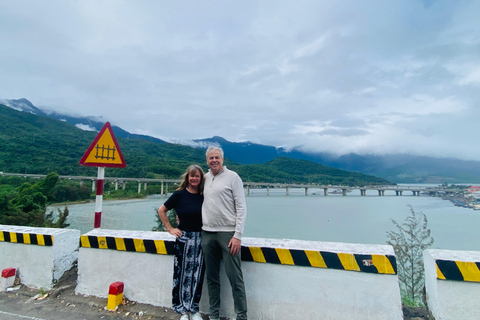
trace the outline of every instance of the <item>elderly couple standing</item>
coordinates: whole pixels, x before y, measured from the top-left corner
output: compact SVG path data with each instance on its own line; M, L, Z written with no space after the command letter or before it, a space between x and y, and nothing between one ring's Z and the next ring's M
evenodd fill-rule
M237 320L247 319L247 306L245 289L241 267L241 240L246 218L246 204L242 181L238 174L228 169L223 164L224 156L222 148L210 146L206 152L206 161L210 171L205 176L200 166L196 165L190 166L182 177L182 184L158 210L159 217L170 234L176 236L176 252L174 261L173 306L174 310L181 315L180 320L189 320L187 312L190 312L191 320L202 320L199 309L204 273L207 281L210 307L210 320L219 320L220 298L220 262L223 258L226 273L232 288L234 304L234 310L237 315ZM178 228L173 228L169 222L166 212L175 208L179 222Z

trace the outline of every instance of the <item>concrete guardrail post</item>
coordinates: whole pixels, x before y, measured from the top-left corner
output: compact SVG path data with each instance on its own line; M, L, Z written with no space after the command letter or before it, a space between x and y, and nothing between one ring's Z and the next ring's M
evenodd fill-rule
M27 227L4 225L0 225L0 270L6 268L13 266L17 268L17 273L21 279L21 283L27 286L35 288L42 288L49 291L53 286L54 282L59 279L65 272L71 269L77 259L79 245L80 231L72 229L42 228Z
M430 249L424 251L425 283L427 302L430 311L436 320L446 320L453 319L472 320L480 319L480 308L478 308L478 302L480 295L480 252L472 251L460 251L448 250Z

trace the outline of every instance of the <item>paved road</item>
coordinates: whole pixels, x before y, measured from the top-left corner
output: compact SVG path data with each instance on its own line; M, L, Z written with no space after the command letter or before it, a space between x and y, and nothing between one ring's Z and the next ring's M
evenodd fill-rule
M48 319L44 319L35 317L26 316L17 314L18 313L12 313L1 311L0 312L0 319L5 320L16 320L20 319L35 320L46 320Z
M38 292L27 288L23 288L17 292L0 293L0 319L5 320L82 320L103 319L107 320L136 319L175 320L180 317L169 309L146 305L129 303L120 307L117 312L111 312L104 310L107 300L93 297L87 297L80 295L75 295L72 287L58 296L51 295L42 300L31 300Z

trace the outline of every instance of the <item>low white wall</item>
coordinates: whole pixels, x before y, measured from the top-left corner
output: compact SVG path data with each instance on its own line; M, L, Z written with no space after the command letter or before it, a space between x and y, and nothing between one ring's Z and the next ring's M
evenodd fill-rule
M80 231L71 229L41 228L0 225L0 270L10 267L15 267L21 279L21 283L32 288L42 288L48 290L52 288L55 281L59 279L64 273L72 267L78 256L78 249L79 245Z
M124 296L130 300L154 305L171 307L172 295L171 296L173 272L173 255L165 254L141 253L144 242L137 240L151 240L160 243L174 243L175 237L163 232L124 231L120 230L95 229L82 236L82 246L79 251L78 264L78 280L76 291L78 293L107 298L109 287L113 282L120 281L124 283ZM89 243L88 236L97 241L99 247L107 250L85 247L85 245L96 247L95 243ZM127 239L134 239L138 246L130 250ZM112 248L112 244L107 242L107 237L113 240L115 251L106 248ZM115 244L121 242L123 246L127 242L127 248Z
M480 252L468 251L458 251L448 250L430 249L424 251L425 283L427 298L427 303L432 314L436 320L443 320L458 319L467 320L480 319L480 309L478 305L480 294Z
M242 264L247 294L249 319L337 319L341 320L358 319L399 320L403 319L398 278L394 271L395 266L393 250L391 246L317 242L305 241L244 238L242 242ZM158 306L171 307L171 298L173 267L173 236L162 232L145 232L95 229L82 236L82 246L79 251L77 293L107 297L109 285L116 281L121 281L125 284L124 294L128 299ZM222 269L222 316L234 317L230 286ZM205 284L201 304L201 311L208 314L208 293ZM151 254L156 251L170 254Z

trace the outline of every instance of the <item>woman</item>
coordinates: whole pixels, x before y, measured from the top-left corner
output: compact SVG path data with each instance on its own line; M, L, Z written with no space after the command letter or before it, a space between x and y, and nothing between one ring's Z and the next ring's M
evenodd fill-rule
M176 251L174 261L174 268L172 298L174 312L182 314L180 320L189 320L187 312L190 312L191 320L202 320L199 311L199 304L203 284L204 272L204 258L201 243L201 232L202 222L201 209L203 201L204 174L202 168L197 165L190 165L182 176L182 182L180 186L162 206L158 210L159 217L169 233L176 237ZM179 223L178 228L173 228L169 222L167 215L167 211L175 208Z

